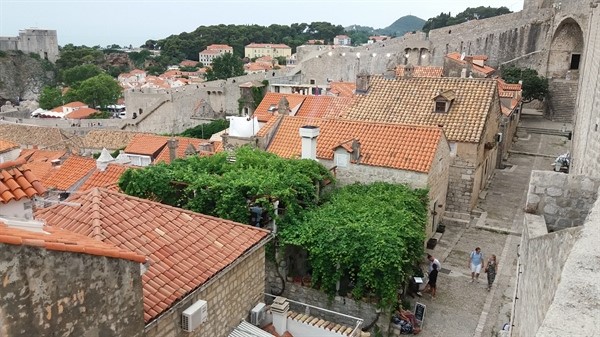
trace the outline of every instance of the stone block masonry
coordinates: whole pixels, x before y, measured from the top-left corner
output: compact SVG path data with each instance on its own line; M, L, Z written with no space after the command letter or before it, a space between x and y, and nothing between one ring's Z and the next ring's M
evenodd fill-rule
M600 185L600 179L590 178L586 176L573 176L558 172L546 171L532 171L526 206L526 212L532 214L543 215L546 221L549 232L576 226L582 225L595 201L597 197L597 192Z

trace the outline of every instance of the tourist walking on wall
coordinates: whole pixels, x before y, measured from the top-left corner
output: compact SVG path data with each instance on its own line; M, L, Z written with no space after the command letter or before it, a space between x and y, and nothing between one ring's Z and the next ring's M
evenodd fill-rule
M480 247L476 247L476 249L470 253L469 258L469 266L471 270L471 275L472 277L471 282L475 281L479 282L478 278L479 278L480 273L483 266L484 261L484 257L482 252L481 251Z
M487 291L491 290L491 288L496 276L498 265L497 258L496 260L496 255L492 255L489 259L485 268L485 272L487 273L488 286Z

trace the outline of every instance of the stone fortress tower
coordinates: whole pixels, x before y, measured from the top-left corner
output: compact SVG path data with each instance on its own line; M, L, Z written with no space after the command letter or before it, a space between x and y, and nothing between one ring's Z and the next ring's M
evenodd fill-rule
M57 30L48 30L33 28L32 28L19 31L19 36L15 37L0 37L0 51L4 51L17 50L27 54L32 53L38 54L40 58L48 60L53 63L58 59L59 55L57 34Z

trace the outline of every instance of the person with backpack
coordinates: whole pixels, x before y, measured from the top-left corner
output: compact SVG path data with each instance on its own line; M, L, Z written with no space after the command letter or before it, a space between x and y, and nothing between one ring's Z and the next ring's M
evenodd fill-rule
M476 249L470 253L468 265L471 270L471 275L472 277L471 282L479 282L478 278L479 278L480 273L483 266L484 257L482 252L481 251L480 247L476 247Z

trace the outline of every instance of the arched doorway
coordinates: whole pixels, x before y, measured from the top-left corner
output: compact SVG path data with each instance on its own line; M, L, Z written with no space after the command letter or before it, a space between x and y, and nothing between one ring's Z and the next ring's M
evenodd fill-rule
M568 18L561 22L554 34L552 39L548 61L548 65L547 76L554 78L563 78L575 80L578 78L584 47L583 33L581 27L575 20Z

